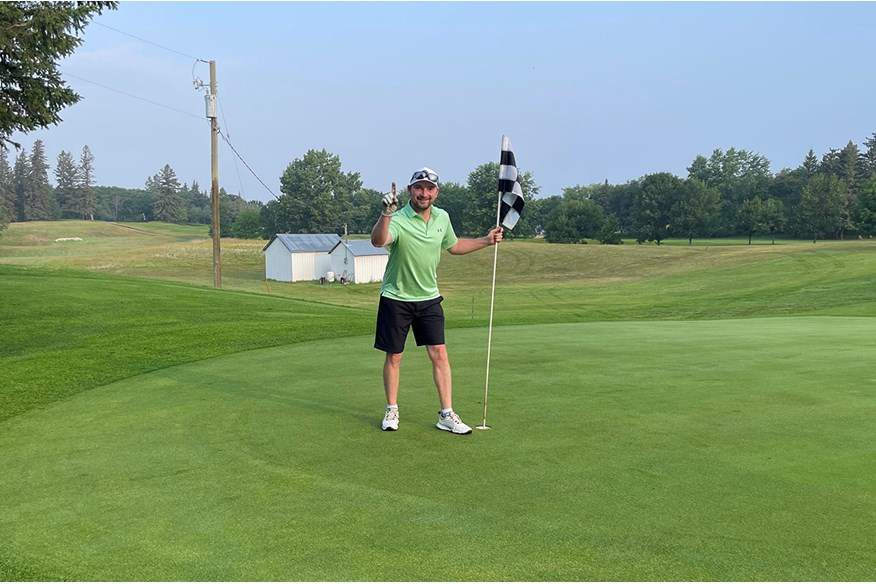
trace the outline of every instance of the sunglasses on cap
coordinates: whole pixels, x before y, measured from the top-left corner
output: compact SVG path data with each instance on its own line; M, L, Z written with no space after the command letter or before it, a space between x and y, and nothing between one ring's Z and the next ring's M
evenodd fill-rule
M410 183L411 184L421 180L425 180L430 181L434 183L438 183L438 176L436 173L423 170L413 173Z

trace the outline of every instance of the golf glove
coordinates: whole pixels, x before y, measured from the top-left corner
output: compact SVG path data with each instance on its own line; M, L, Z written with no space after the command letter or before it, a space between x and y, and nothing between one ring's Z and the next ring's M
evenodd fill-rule
M385 216L390 216L396 212L398 208L398 196L394 193L387 193L382 199L382 203L383 207L382 214Z

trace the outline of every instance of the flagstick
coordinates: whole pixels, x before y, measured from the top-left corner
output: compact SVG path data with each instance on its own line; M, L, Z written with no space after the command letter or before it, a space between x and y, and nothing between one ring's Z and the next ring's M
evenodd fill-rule
M476 429L487 430L491 428L486 424L487 417L487 407L489 380L489 373L491 353L491 346L493 315L497 264L498 245L498 241L494 245L494 255L492 279L491 296L488 336L486 375L484 399L484 407L483 424ZM501 208L501 202L502 192L500 191L498 197L496 227L499 227Z

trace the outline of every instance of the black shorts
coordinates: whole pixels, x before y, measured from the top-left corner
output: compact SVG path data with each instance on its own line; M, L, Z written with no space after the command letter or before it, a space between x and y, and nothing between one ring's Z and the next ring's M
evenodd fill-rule
M445 345L444 316L442 305L443 297L425 301L408 302L395 300L381 296L378 309L375 341L374 348L389 353L403 353L408 332L412 326L417 346L430 345Z

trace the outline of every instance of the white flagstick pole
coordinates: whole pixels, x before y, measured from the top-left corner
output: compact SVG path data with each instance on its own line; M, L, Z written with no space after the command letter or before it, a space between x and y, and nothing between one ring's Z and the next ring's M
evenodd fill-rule
M487 407L489 380L489 374L491 351L491 344L495 288L497 265L498 243L494 244L494 255L492 279L491 296L488 336L486 375L484 399L484 407L483 424L476 429L487 430L491 428L486 424L487 417ZM496 227L499 228L501 209L501 201L502 193L500 190L498 196Z

